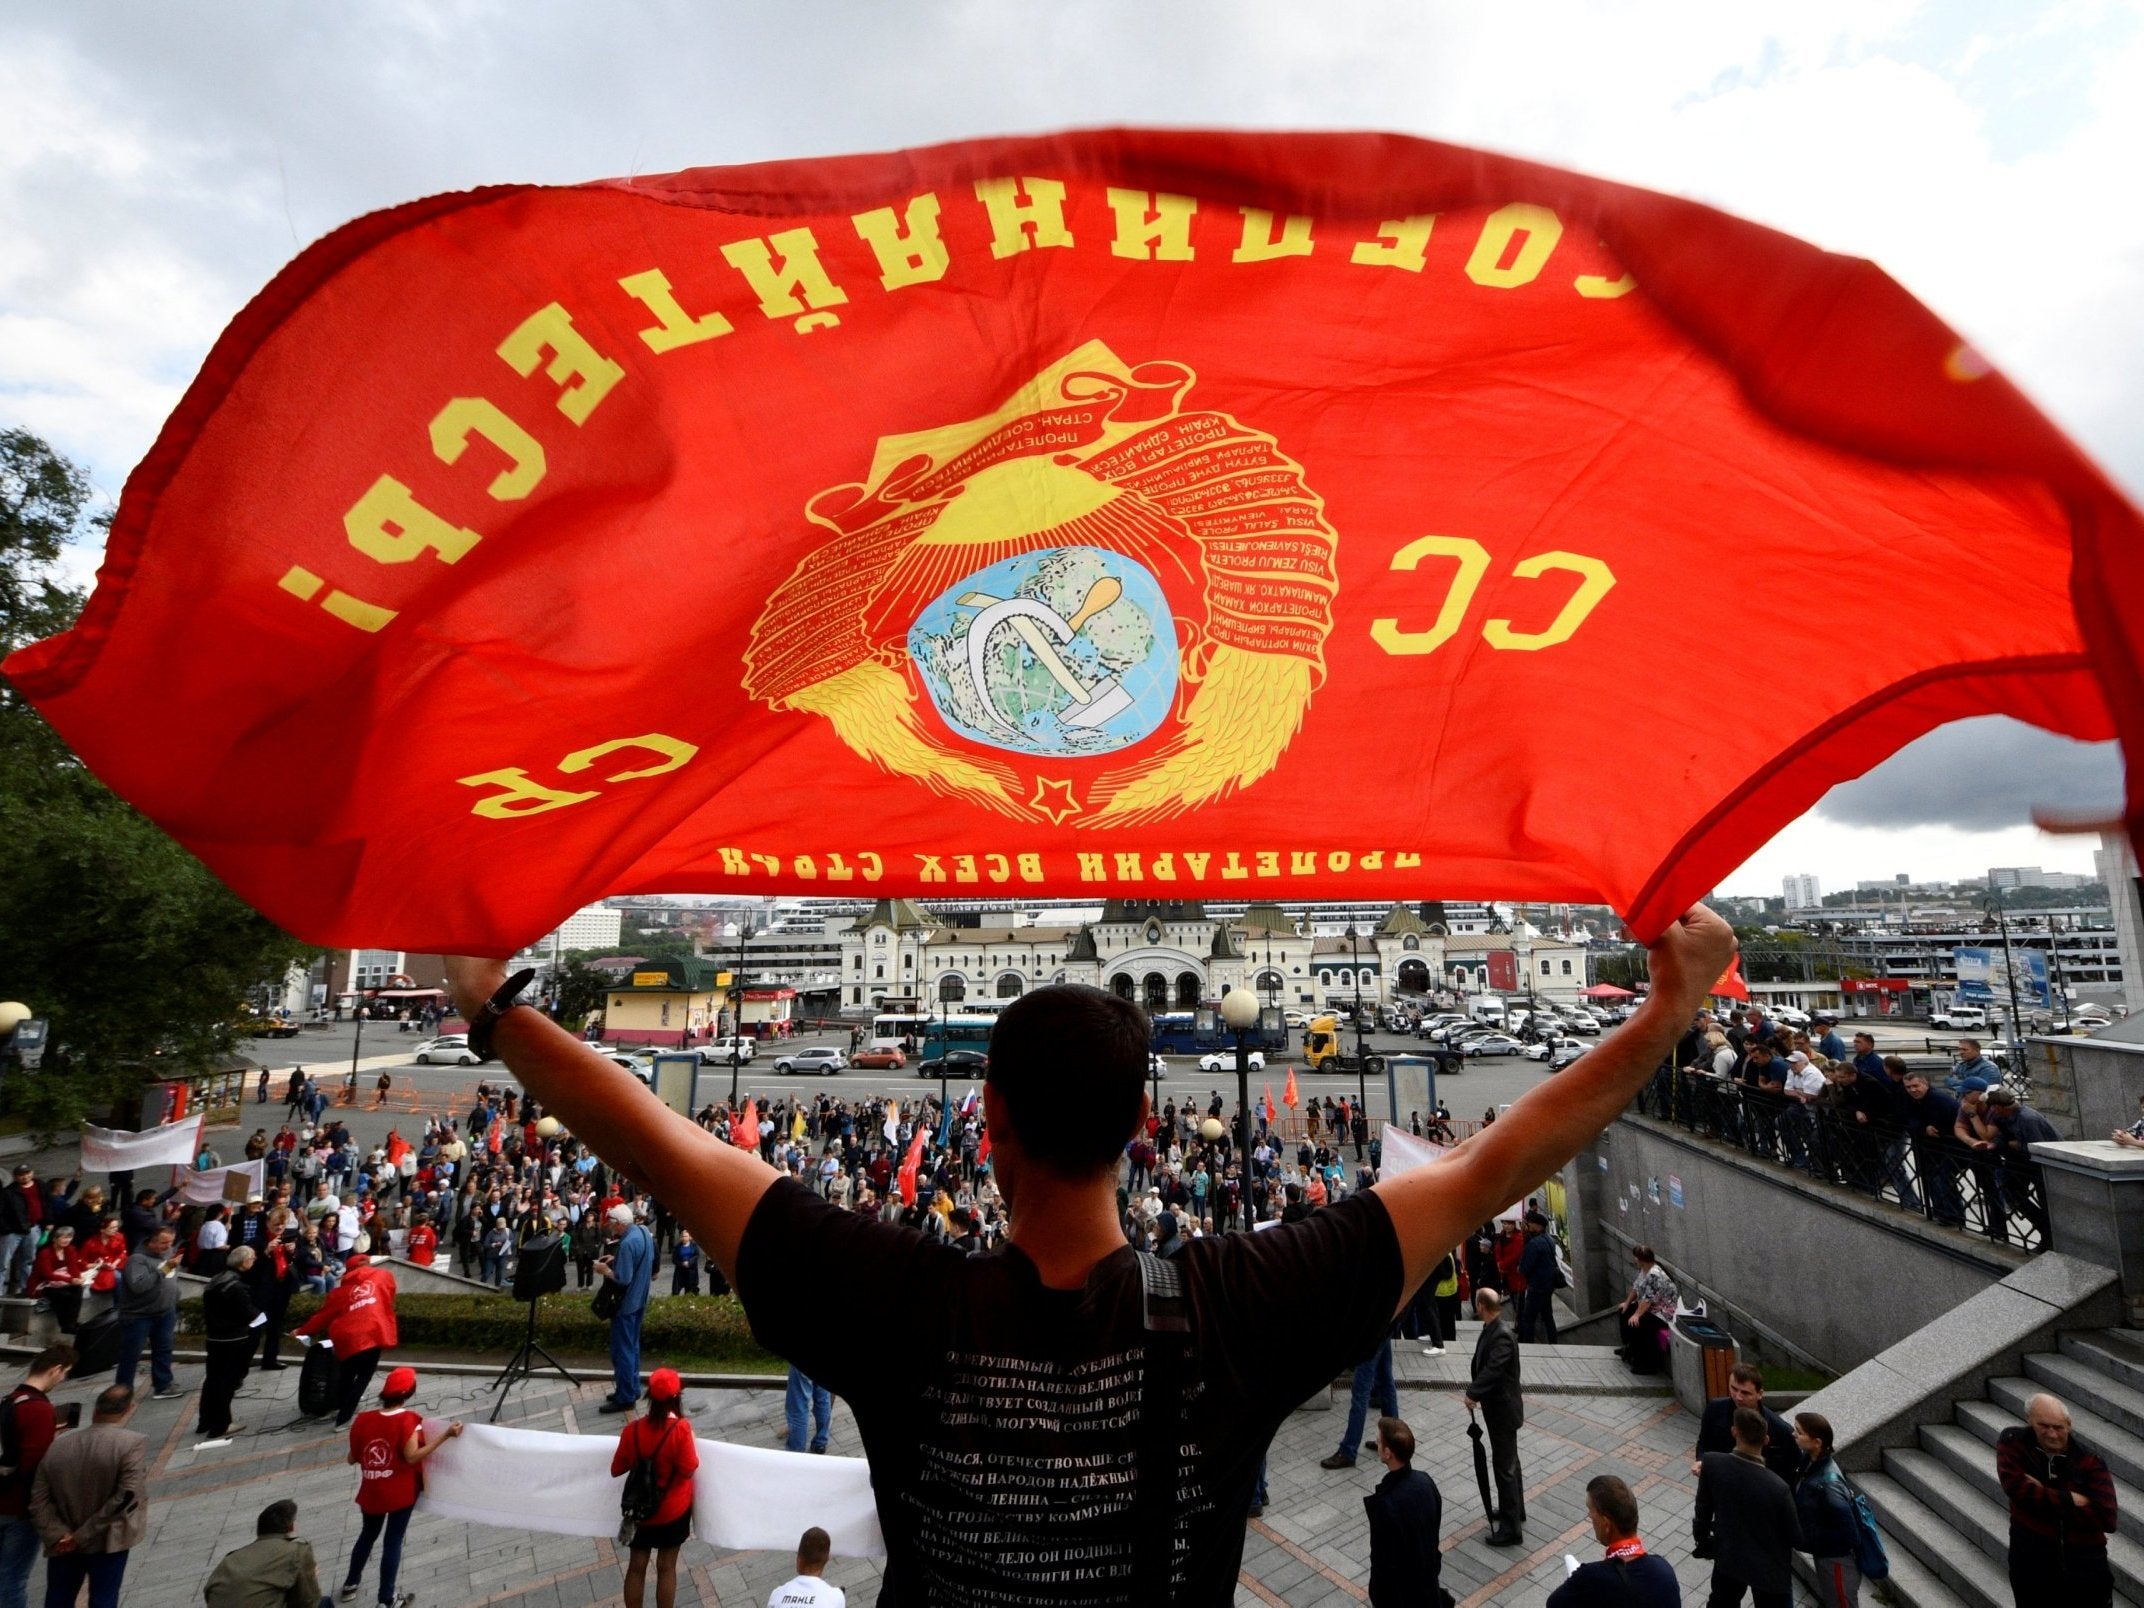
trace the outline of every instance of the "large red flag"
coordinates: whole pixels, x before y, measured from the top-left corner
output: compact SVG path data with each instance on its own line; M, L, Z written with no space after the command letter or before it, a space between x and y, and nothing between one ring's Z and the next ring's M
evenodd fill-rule
M1395 897L1423 892L1611 901L1647 937L1828 789L1940 722L1995 710L2144 754L2144 531L2133 508L2014 388L1878 270L1687 202L1446 146L1381 136L1110 131L548 188L513 185L430 199L358 220L305 251L228 328L121 499L96 597L73 632L14 654L6 670L96 771L274 919L314 942L503 953L611 892ZM1801 674L1755 674L1692 609L1695 576L1881 596L1885 619Z
M759 1142L759 1124L756 1111L748 1101L733 1116L730 1128L730 1139L734 1147L755 1151Z
M917 1197L919 1170L925 1143L926 1131L923 1123L919 1120L907 1153L898 1170L897 1182L901 1198L905 1205L913 1205Z

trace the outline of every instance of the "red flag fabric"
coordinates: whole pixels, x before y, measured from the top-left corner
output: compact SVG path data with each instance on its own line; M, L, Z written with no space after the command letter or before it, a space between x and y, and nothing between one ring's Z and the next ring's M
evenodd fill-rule
M1714 985L1711 991L1712 995L1732 998L1747 1002L1751 996L1743 974L1741 959L1738 953L1731 961L1727 970Z
M266 913L315 943L505 953L601 895L628 892L1382 898L1437 893L1610 902L1645 939L1826 791L1942 721L1996 710L2144 755L2144 530L2133 507L2013 387L1876 268L1680 200L1451 147L1383 136L1108 131L547 188L513 185L427 199L355 221L302 253L228 328L121 499L97 593L75 630L11 656L6 671L96 771ZM1885 618L1803 674L1753 675L1716 628L1675 625L1697 576L1880 590ZM1570 762L1609 745L1613 774Z
M1269 1127L1276 1119L1277 1114L1270 1083L1266 1083L1263 1090L1263 1100L1265 1119Z
M1299 1097L1295 1071L1292 1065L1287 1072L1282 1101L1291 1111L1299 1104Z
M907 1153L897 1173L897 1185L904 1205L914 1205L918 1191L918 1177L926 1136L924 1125L919 1120Z
M748 1104L733 1115L730 1130L730 1139L734 1147L750 1150L756 1149L759 1142L759 1127L756 1113Z
M398 1166L405 1155L409 1154L412 1147L397 1131L391 1129L387 1139L385 1148L387 1160L391 1165Z
M980 1133L976 1164L980 1166L988 1162L992 1147L989 1129L985 1126Z

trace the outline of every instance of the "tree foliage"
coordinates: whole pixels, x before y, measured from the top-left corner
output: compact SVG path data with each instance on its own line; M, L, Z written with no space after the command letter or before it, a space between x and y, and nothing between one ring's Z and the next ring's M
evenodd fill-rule
M109 1109L131 1126L135 1093L146 1080L203 1069L229 1050L239 1007L259 984L276 982L313 953L245 905L189 854L105 788L13 688L0 684L0 997L19 1000L50 1023L50 1049L40 1070L8 1069L0 1100L39 1127L58 1127ZM0 646L8 651L71 625L85 599L53 574L66 543L92 529L87 476L33 434L0 429Z
M567 960L560 970L558 982L558 1019L569 1029L577 1032L584 1026L590 1015L602 1008L609 985L609 977L578 957Z

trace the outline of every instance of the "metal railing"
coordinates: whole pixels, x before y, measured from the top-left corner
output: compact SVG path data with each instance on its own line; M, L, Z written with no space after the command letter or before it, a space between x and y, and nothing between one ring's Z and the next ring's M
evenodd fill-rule
M2038 1165L1973 1149L1952 1137L1913 1136L1896 1124L1857 1121L1851 1112L1804 1104L1782 1093L1760 1090L1710 1075L1663 1067L1639 1094L1634 1110L1737 1148L1750 1155L1999 1244L2037 1251L2049 1241L2046 1193Z

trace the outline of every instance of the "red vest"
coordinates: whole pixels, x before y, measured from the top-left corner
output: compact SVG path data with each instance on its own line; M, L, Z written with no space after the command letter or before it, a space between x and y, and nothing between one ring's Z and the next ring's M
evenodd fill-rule
M396 1287L391 1270L373 1265L366 1256L351 1256L345 1277L328 1296L321 1308L298 1327L296 1333L310 1335L324 1329L339 1356L347 1357L366 1350L395 1346L399 1339L394 1310Z

